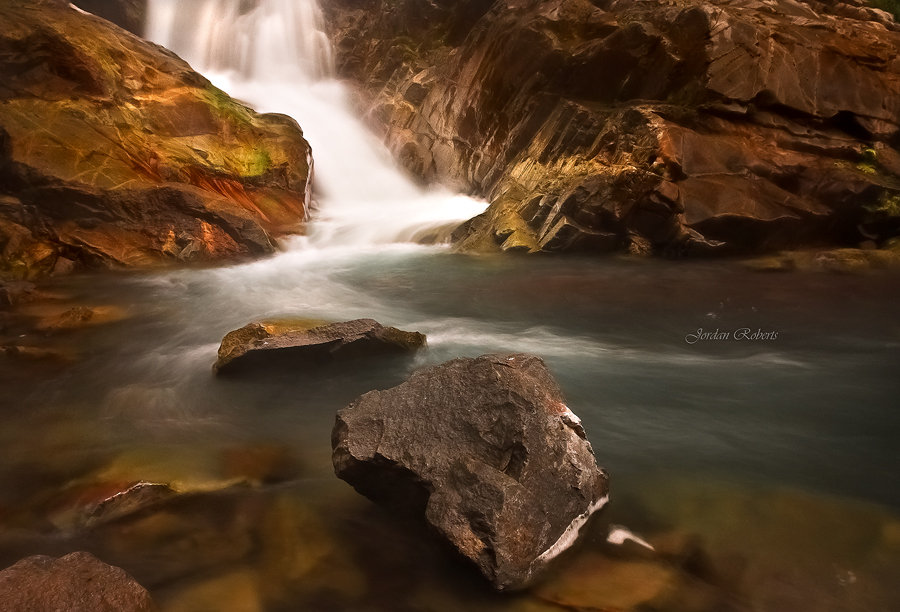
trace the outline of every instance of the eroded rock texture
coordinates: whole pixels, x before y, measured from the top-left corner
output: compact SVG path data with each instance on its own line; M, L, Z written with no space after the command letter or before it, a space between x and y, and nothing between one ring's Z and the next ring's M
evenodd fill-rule
M0 572L0 610L7 612L41 611L92 612L151 612L156 609L147 591L122 569L108 565L86 552L75 552L58 559L39 555L26 558Z
M444 538L475 565L497 589L519 588L532 581L551 559L574 542L581 524L607 500L608 475L598 467L580 420L565 405L561 391L541 359L530 355L487 355L474 359L458 359L414 373L406 382L389 390L368 392L339 412L332 435L333 461L336 474L365 496L403 512L421 515Z
M129 34L99 18L79 12L64 2L9 0L0 4L0 203L0 276L23 278L65 272L78 267L155 265L171 262L220 260L272 251L274 236L298 230L306 215L311 158L310 149L295 121L285 116L257 114L219 90L172 53Z
M339 70L358 84L360 105L407 169L427 181L443 181L490 199L491 209L456 232L461 248L539 251L611 251L690 253L741 252L820 244L851 244L870 237L882 241L898 231L897 218L889 213L900 189L900 31L890 15L855 1L743 0L675 1L653 0L400 0L338 0L325 4L337 49Z

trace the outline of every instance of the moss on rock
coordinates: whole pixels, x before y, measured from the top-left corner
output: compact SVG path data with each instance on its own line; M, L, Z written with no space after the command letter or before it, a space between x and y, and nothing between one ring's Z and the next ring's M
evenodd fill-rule
M59 260L75 262L75 267L156 265L247 256L272 251L274 236L299 231L306 217L311 152L297 123L282 115L261 115L217 88L168 51L126 33L101 19L72 10L65 3L12 0L0 6L0 79L0 196L7 199L0 203L0 275L30 278L60 271Z

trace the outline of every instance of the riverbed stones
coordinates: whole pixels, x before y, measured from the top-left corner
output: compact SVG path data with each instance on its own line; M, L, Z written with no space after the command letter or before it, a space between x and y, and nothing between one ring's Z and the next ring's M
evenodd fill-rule
M156 610L148 592L121 568L108 565L87 552L74 552L58 559L41 555L29 557L0 572L0 612L44 611L89 612L148 612Z
M415 372L406 382L389 390L368 392L338 412L332 436L333 462L336 474L364 495L391 508L421 516L462 555L472 561L497 590L514 589L527 585L550 560L574 542L580 527L607 499L608 477L598 465L579 419L565 404L560 389L541 358L521 353L459 359Z
M252 370L256 371L274 366L289 366L296 363L305 364L360 357L412 353L426 345L426 335L384 326L372 319L359 319L351 321L333 323L311 320L286 320L254 322L228 333L223 339L218 352L218 358L213 368L216 373L232 375Z

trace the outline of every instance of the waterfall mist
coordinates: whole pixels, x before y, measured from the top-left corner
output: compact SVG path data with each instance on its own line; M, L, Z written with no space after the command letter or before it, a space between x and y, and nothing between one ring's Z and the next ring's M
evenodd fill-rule
M323 26L321 10L315 0L198 0L190 3L177 0L150 0L147 38L175 51L225 92L252 105L258 112L279 112L297 119L312 147L315 166L314 186L318 207L305 239L292 242L297 248L360 247L410 241L480 214L486 206L485 202L438 189L422 189L398 169L386 148L355 115L346 85L335 79L333 53Z

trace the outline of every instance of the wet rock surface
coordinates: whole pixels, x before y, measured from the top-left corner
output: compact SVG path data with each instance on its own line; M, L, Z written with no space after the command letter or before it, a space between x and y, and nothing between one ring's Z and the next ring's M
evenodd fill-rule
M561 392L541 359L524 354L483 356L475 359L458 359L416 372L404 383L389 390L368 392L338 413L332 437L334 472L369 498L411 514L423 514L427 522L465 557L472 561L497 590L521 587L529 583L551 559L575 541L580 525L607 499L607 476L596 464L593 452L577 417L564 404Z
M743 262L745 268L760 272L824 272L846 274L874 273L900 269L900 252L895 248L869 249L842 248L826 250L807 250L784 252L764 257L753 258Z
M85 516L85 524L98 523L112 520L115 518L133 513L174 497L176 493L168 484L147 482L142 481L134 484L125 489L103 499L86 509Z
M337 323L327 323L320 321L289 320L256 322L229 333L223 338L213 370L218 374L232 375L254 371L258 371L277 366L288 367L299 364L322 363L337 359L348 359L366 356L412 353L426 345L426 338L422 333L405 331L392 327L386 327L371 319L360 319Z
M694 2L553 0L548 2L338 0L324 6L335 41L339 71L359 84L359 105L404 165L424 180L448 183L491 200L489 211L460 228L454 237L461 249L560 252L621 250L638 254L697 255L752 252L831 244L857 244L863 235L882 241L897 233L896 218L870 219L868 211L894 199L900 188L897 141L900 130L900 31L889 14L856 2L724 0Z
M253 554L255 543L253 531L262 519L263 508L258 491L243 485L233 485L218 490L206 491L199 490L175 494L161 492L145 499L138 499L135 493L129 494L128 506L98 517L90 522L85 535L104 558L126 567L148 588L154 588L182 577L202 574L241 562Z
M108 565L86 552L75 552L58 559L46 556L35 556L29 557L0 572L0 610L7 612L33 611L37 612L63 610L70 612L150 612L156 609L147 591L122 569Z
M0 19L5 24L0 37L0 278L31 278L68 273L84 267L133 267L233 259L273 251L273 237L299 230L306 216L311 158L310 149L294 119L278 115L259 115L212 85L174 54L130 34L97 17L81 13L63 2L11 0L0 5Z

